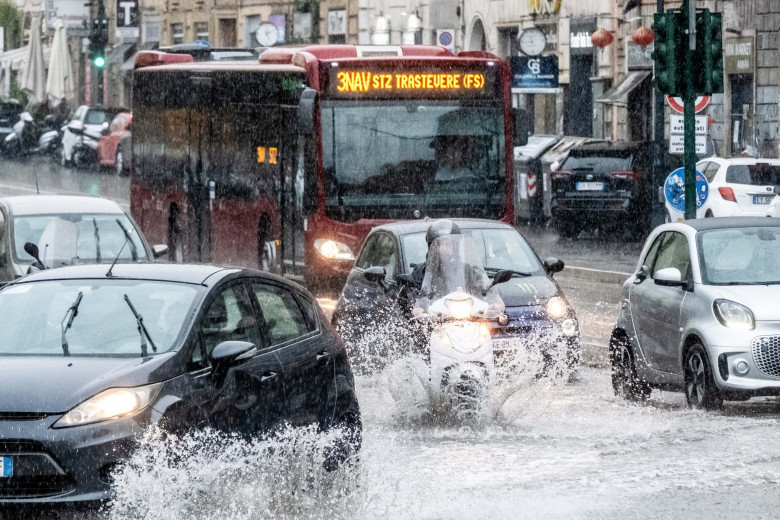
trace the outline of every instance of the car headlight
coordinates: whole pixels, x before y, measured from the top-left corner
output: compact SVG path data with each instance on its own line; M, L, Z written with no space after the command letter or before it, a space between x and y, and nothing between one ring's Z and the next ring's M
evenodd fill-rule
M457 319L465 319L471 315L473 304L473 300L469 298L457 300L451 299L445 299L445 305L453 317Z
M567 307L566 301L562 298L558 296L554 296L548 300L546 308L547 313L549 317L556 318L561 318L566 315L567 311Z
M714 313L719 322L724 326L732 329L741 330L751 330L755 328L755 320L752 311L747 307L734 301L723 299L716 299L713 304Z
M137 412L147 407L152 400L157 396L161 385L159 382L153 384L130 388L110 388L86 400L69 411L58 420L52 427L57 428L63 428L84 425L99 422L124 416Z
M328 239L317 239L314 243L315 249L324 257L328 259L347 260L355 260L353 253L347 244Z

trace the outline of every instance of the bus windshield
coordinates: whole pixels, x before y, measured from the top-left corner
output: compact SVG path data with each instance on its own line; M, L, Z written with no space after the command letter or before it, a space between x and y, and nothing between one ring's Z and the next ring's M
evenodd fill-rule
M327 216L338 220L353 221L362 218L411 218L415 216L435 216L500 218L505 210L505 193L506 173L503 111L498 104L468 104L458 101L407 100L403 101L384 101L380 103L337 101L322 103L322 130L324 185Z

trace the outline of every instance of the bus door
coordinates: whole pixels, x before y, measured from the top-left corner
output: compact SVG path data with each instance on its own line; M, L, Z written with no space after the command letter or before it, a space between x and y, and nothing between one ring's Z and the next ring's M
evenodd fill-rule
M282 238L279 249L283 275L289 278L303 283L304 253L304 226L306 214L304 210L305 166L305 138L298 136L297 126L298 106L282 105L282 120L293 123L283 125L282 132L282 160L278 184L279 188L278 201L281 213L281 234Z

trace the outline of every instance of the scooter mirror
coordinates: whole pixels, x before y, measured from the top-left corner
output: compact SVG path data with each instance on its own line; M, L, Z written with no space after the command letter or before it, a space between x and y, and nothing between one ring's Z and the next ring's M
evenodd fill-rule
M367 268L364 272L364 277L369 281L373 283L381 283L385 280L386 274L386 269L382 266L374 266Z

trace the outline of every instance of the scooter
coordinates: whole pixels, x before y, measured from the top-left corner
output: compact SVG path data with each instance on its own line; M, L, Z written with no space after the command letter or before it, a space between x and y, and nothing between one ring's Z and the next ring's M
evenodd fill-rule
M3 150L7 155L18 156L26 156L40 153L55 154L57 149L59 141L59 122L55 116L51 115L45 116L43 129L36 123L28 112L23 112L20 116L20 120L15 124L11 133L7 135L3 143Z
M68 130L78 136L78 140L75 143L72 150L72 161L75 166L80 169L86 169L99 164L98 145L101 134L93 134L87 131L81 123L75 122L71 122L68 126ZM109 126L105 122L104 127Z

